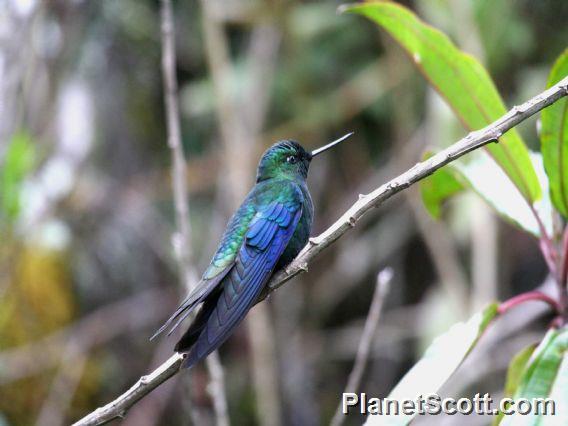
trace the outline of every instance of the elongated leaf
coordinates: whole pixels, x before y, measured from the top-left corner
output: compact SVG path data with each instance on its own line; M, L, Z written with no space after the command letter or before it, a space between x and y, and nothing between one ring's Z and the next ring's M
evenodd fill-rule
M509 365L507 375L504 392L504 397L512 397L515 393L525 369L535 349L536 345L529 345L514 356ZM493 425L498 425L503 418L504 414L501 411L493 423Z
M421 72L444 98L454 110L465 126L470 129L478 129L486 126L506 113L506 108L490 77L484 68L475 58L462 52L440 31L424 23L409 10L399 4L388 2L374 2L349 6L345 10L366 16L381 26L405 49ZM513 129L501 137L499 144L492 144L486 148L526 199L533 202L540 198L541 192L536 174L531 164L527 148L517 132Z
M550 426L559 424L564 425L568 425L568 358L567 349L565 346L563 357L551 390L548 397L556 403L556 411L557 417L548 416L544 417L542 424L544 426Z
M536 425L547 424L563 425L568 424L567 402L568 398L567 360L568 342L568 328L561 330L551 329L534 352L525 369L513 398L517 402L522 399L526 399L533 403L533 398L550 398L554 394L556 406L553 415L551 404L546 407L549 411L546 416L542 411L545 407L541 405L539 414L534 410L528 413L522 414L518 412L509 416L505 416L500 424L506 426ZM517 408L524 408L518 405Z
M564 98L543 110L541 114L542 120L541 138L542 150L545 168L550 182L550 191L553 204L563 216L568 218L568 99ZM548 83L549 88L568 75L568 48L560 56L555 63L549 76Z
M439 217L442 203L447 198L454 195L459 184L464 188L471 188L480 196L503 218L517 227L538 237L542 232L527 200L522 197L520 193L500 167L483 152L471 153L466 161L459 160L452 163L443 169L444 175L433 175L421 183L421 193L425 206L435 219ZM539 179L539 183L543 190L543 196L532 205L548 234L552 233L553 226L552 221L553 216L552 207L548 193L548 180L542 162L542 155L530 152L530 158ZM453 193L449 189L456 189Z
M515 393L520 383L522 375L536 347L534 344L526 347L514 356L509 365L504 393L505 396L513 396Z
M422 358L402 379L389 394L388 398L400 401L407 399L415 400L420 395L427 395L436 393L458 367L476 344L479 338L490 322L497 314L497 304L493 303L486 307L483 311L476 314L465 323L458 323L451 327L449 331L435 339ZM408 425L416 415L406 415L402 413L388 415L384 413L380 415L372 415L368 417L366 425L370 426L383 425Z
M470 186L477 193L506 220L524 230L538 237L541 233L540 227L531 209L535 210L548 234L552 234L552 208L547 191L543 192L543 196L531 206L521 195L511 181L499 167L485 155L475 155L468 161L460 161L452 163L451 168L461 175ZM548 190L548 181L542 163L542 156L538 153L531 153L530 158L534 169L537 173L541 187Z

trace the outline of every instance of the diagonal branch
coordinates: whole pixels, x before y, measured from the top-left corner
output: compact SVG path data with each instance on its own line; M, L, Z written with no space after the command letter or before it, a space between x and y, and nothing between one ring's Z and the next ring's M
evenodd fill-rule
M445 165L470 152L498 139L504 133L530 117L568 94L568 76L558 83L519 106L515 107L495 122L480 130L472 132L462 139L425 161L418 163L410 169L366 195L360 195L358 201L349 209L330 227L320 235L312 239L290 265L271 279L264 294L259 301L296 275L307 271L309 262L354 226L359 219L372 208L377 207L392 196L430 175ZM149 375L143 377L129 390L115 400L93 412L75 424L77 426L102 424L118 416L122 416L139 400L178 372L184 355L175 354Z
M426 160L417 164L405 172L376 189L370 193L360 195L358 201L349 209L330 227L320 235L312 239L295 259L287 268L274 276L270 282L264 296L276 289L293 277L307 270L308 263L355 225L358 220L371 209L378 206L394 195L435 172L436 170L470 152L497 140L506 132L533 115L563 97L568 95L568 76L555 85L520 105L516 106L496 121L482 129L471 132L465 137L452 145Z
M356 355L353 369L349 375L347 384L343 393L353 393L358 391L369 356L372 342L375 335L379 320L381 316L382 309L389 290L390 282L393 276L393 271L389 266L378 273L375 290L367 318L364 325ZM332 426L341 426L345 418L342 408L342 404L340 402L330 424Z

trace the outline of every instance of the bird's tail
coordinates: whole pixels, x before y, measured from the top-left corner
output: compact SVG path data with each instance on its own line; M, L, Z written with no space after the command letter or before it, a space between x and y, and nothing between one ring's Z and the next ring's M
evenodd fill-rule
M216 306L221 293L222 292L217 292L217 294L212 296L205 301L195 319L187 330L177 343L174 349L178 352L188 352L197 340L200 334L206 326L208 321Z
M150 339L151 341L155 338L169 327L168 336L172 334L175 329L180 325L182 321L190 315L192 311L212 293L223 279L230 269L231 268L226 268L226 269L213 278L206 280L201 280L194 289L179 306L165 323L153 335Z
M205 300L201 309L193 323L176 345L175 350L181 353L187 353L187 357L181 367L190 368L219 347L232 333L248 312L262 291L266 281L251 285L241 281L237 267L233 269L224 279L218 291L213 293Z
M149 340L153 340L154 339L163 332L169 327L171 327L168 333L168 336L172 334L173 332L180 324L192 311L196 304L195 302L191 303L186 298L180 305L176 310L164 324L151 336ZM172 324L175 320L175 322L172 326Z

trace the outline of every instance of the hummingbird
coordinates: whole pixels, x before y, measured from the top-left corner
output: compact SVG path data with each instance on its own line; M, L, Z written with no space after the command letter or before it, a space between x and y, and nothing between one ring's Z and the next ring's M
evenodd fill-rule
M305 245L310 235L314 212L313 202L307 186L308 169L313 158L350 137L352 132L332 142L310 152L304 149L298 142L291 140L279 141L265 151L258 165L255 184L238 209L230 219L216 251L201 280L151 339L169 328L168 336L177 328L188 315L201 305L200 309L189 327L175 346L175 351L186 355L182 367L189 368L218 348L232 333L255 303L272 276L291 262Z

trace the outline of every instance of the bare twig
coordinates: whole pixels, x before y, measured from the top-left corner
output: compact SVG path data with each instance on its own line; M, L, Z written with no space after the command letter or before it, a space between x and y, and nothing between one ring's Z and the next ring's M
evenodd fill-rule
M136 410L129 413L128 417L124 419L121 426L148 426L159 425L163 423L163 412L169 400L180 388L179 384L182 375L177 375L169 382L169 386L164 386L149 395L149 397L140 402ZM166 357L171 356L171 340L163 339L158 345L153 354L149 366L153 368L160 365ZM193 426L203 425L204 423L200 417L194 418L200 412L193 404L190 414ZM183 399L187 395L182 395Z
M173 239L182 277L187 286L191 287L196 282L197 274L192 267L190 246L191 236L191 230L189 222L189 204L186 199L187 190L186 179L187 172L185 159L182 146L177 93L178 89L175 68L176 59L175 54L175 35L171 0L161 0L161 8L162 58L162 68L167 125L168 145L171 151L172 161L172 180L174 204L175 208L177 233Z
M186 178L186 164L182 146L177 91L177 80L175 72L176 57L175 52L175 33L171 0L162 0L161 5L162 61L162 71L163 75L168 137L168 144L171 150L173 163L172 178L176 216L176 223L179 233L174 240L177 255L183 279L187 292L191 291L198 277L193 265L192 256L190 248L191 232L189 221L189 204L186 198L187 191ZM211 389L218 426L228 426L227 405L224 387L224 377L220 360L217 354L213 352L206 362L211 380Z
M355 361L346 386L343 393L354 392L358 390L364 370L366 366L370 351L373 338L376 332L377 327L381 314L384 301L388 293L389 285L393 275L392 268L385 268L378 274L376 286L369 312L363 330L357 351ZM332 426L340 426L343 422L345 416L342 412L342 404L340 403L330 424Z
M129 390L113 401L106 405L96 410L87 416L75 423L74 426L93 425L99 425L104 424L118 417L123 418L126 414L127 410L165 381L177 374L180 368L185 355L176 353L150 374L142 377Z
M568 77L519 106L515 107L495 122L480 130L471 133L464 138L425 161L418 164L367 195L362 195L356 203L344 213L342 217L320 235L312 239L290 265L271 279L264 297L295 276L306 271L310 261L354 226L359 219L369 210L381 204L394 195L431 174L445 165L470 152L498 139L502 134L554 102L568 95ZM120 415L157 386L176 374L182 361L182 355L176 354L148 376L142 377L135 386L115 400L76 423L76 425L92 425L101 424L109 419Z
M311 239L307 245L287 268L274 276L269 283L268 288L264 296L273 291L295 276L306 271L310 261L354 226L361 217L371 209L377 207L392 196L430 175L445 165L476 149L498 140L504 133L533 115L547 106L568 95L568 76L555 85L520 105L516 106L496 121L482 129L472 132L457 142L426 160L417 164L405 172L366 195L360 195L358 201L344 213L342 217L320 235Z

